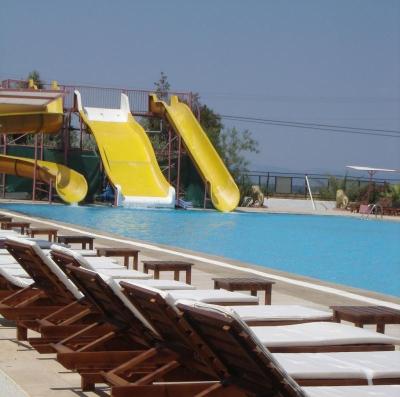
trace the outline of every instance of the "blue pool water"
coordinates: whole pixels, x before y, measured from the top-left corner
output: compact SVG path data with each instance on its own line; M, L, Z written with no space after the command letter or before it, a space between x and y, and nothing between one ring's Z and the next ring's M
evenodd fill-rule
M335 216L318 216L248 213L222 213L211 211L143 210L87 206L78 207L66 206L16 204L3 204L2 208L21 212L31 215L80 225L133 238L222 256L281 270L388 294L400 296L400 222L365 220Z

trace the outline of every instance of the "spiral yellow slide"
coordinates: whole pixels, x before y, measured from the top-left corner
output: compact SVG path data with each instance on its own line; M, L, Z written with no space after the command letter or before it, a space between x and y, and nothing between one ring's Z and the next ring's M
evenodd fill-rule
M109 180L117 190L118 194L117 205L136 207L175 207L175 190L168 182L162 173L157 162L151 143L144 129L131 115L128 98L125 94L121 94L121 104L120 109L115 109L83 107L80 93L75 91L79 111L83 120L95 138L104 167Z
M157 95L150 95L150 109L153 113L166 117L174 129L182 138L188 151L204 180L207 184L213 205L219 210L226 212L234 210L238 205L240 198L240 193L236 184L222 160L199 123L188 106L184 103L180 102L177 96L172 96L170 106L163 101L158 100Z
M62 96L55 84L53 90L45 91L33 89L29 90L22 90L0 89L0 133L10 134L21 133L54 133L59 131L63 121L63 111ZM48 183L52 182L60 198L67 203L77 203L83 200L87 194L88 186L86 180L83 175L63 165L51 162L38 160L36 171L37 180ZM34 178L35 159L0 155L0 173L29 178Z
M37 180L48 183L52 182L60 198L67 203L77 203L83 200L86 196L88 187L86 180L83 175L63 165L52 162L37 160ZM6 173L6 174L29 178L33 178L35 165L35 160L33 159L10 156L0 155L0 173Z

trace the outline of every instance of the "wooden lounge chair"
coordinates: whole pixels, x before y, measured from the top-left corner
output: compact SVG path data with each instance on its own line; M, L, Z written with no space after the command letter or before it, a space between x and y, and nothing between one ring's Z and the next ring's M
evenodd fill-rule
M201 356L197 350L199 346L201 346L203 357L203 362L212 361L214 368L216 374L224 373L224 369L225 363L221 363L217 358L219 354L213 354L202 342L202 336L199 337L187 321L184 321L175 306L175 303L167 293L140 286L131 284L126 282L122 282L123 291L135 306L156 328L157 332L163 337L166 346L178 353L178 361L184 361L189 357ZM124 374L130 370L134 370L134 361L131 368L128 362L103 375L107 382L113 386L112 395L116 397L128 396L139 392L137 385L133 383L127 384L127 380ZM170 385L158 386L153 385L144 389L151 395L151 393L171 393ZM224 339L210 333L206 335L205 340L212 339L218 339L223 346L225 344ZM191 301L189 307L199 305L208 308L212 306ZM173 384L173 393L179 393L179 386ZM348 350L350 346L341 346L341 350ZM232 350L231 360L233 360L236 354ZM192 339L191 344L187 339L189 335ZM207 372L211 379L214 374ZM227 308L218 307L224 312ZM243 373L246 364L240 369ZM361 350L362 346L359 345L356 347ZM141 388L140 393L146 393ZM223 384L229 383L224 379ZM208 388L205 386L203 392ZM244 324L241 320L239 324Z
M79 288L104 316L104 321L116 327L107 333L76 349L74 345L76 339L82 336L85 331L79 332L53 345L53 349L58 352L57 357L58 361L67 368L76 370L82 375L82 386L85 390L92 389L95 382L105 382L100 375L100 370L110 370L116 367L116 362L125 363L127 355L133 355L135 371L130 367L129 372L137 373L143 359L149 366L149 361L160 360L159 355L164 360L172 354L166 354L168 350L163 341L144 318L122 293L119 285L111 278L101 274L72 265L65 265L65 271ZM165 377L167 373L171 376L170 372L183 371L180 365L175 362L169 366L171 358L162 372ZM155 346L150 353L145 351L137 357L138 351L130 353L122 349L131 349L146 346ZM188 375L188 367L184 365L186 378ZM105 343L112 341L113 345ZM161 377L161 372L156 373Z
M108 273L103 269L115 269L115 266L110 267L103 264L110 263L111 258L105 257L97 257L96 260L101 259L102 263L100 262L98 266L93 266L93 262L91 262L91 258L86 258L79 252L62 247L58 247L54 246L51 254L53 259L64 272L68 274L66 268L69 264L77 267L81 267L85 269L99 272L117 279L122 280L141 283L145 285L149 285L160 289L193 290L194 286L173 280L154 280L147 274L140 272L129 273L138 275L138 279L130 278L124 278L127 269L121 265L122 273L108 272Z
M189 366L192 359L190 352L191 348L185 345L186 331L179 328L180 320L177 310L162 298L160 292L126 283L122 283L135 292L135 301L143 315L145 314L157 327L156 331L161 332L162 339L151 332L152 343L157 342L158 348L140 353L136 351L130 353L126 351L116 352L91 352L86 348L75 353L71 351L61 351L57 358L70 369L73 362L73 369L78 369L82 376L82 384L85 389L92 388L94 383L103 381L99 376L99 371L116 364L119 360L121 365L103 374L106 382L118 387L122 384L127 384L129 377L143 370L141 365L150 358L155 359L160 353L162 346L164 353L159 360L160 365L161 358L166 361L162 371L158 371L146 364L149 372L142 380L135 379L134 385L142 384L158 377L167 375L169 371L175 370L177 366L176 360L171 361L171 357L166 353L170 348L179 354L179 364L182 365L182 354L185 358L183 360L184 365ZM109 321L113 321L114 313L126 313L125 322L133 321L137 326L138 317L136 308L134 316L128 312L133 310L124 303L125 307L121 306L120 296L114 280L89 271L70 266L68 268L74 281L91 299L102 307ZM134 355L129 361L121 363L130 354ZM196 363L198 371L205 364ZM213 379L212 374L205 372L208 377ZM129 389L124 389L119 392L124 393ZM131 299L133 294L127 294ZM138 291L142 298L138 298ZM149 296L149 291L154 293ZM115 304L120 307L116 309ZM123 396L128 394L117 394ZM130 328L125 328L130 332Z
M165 279L162 283L164 284L164 289L168 289L170 294L174 296L175 299L193 299L210 303L226 305L230 305L234 304L239 305L254 305L258 303L258 298L256 297L241 293L222 290L187 290L190 288L182 288L182 284L178 284L178 288L174 291L172 286L176 285L176 282L167 283L172 287L170 288L166 288L167 281ZM117 279L124 279L131 273L133 274L132 279L135 278L137 283L143 279L151 279L148 274L130 270L126 270L116 273L92 267L88 261L80 255L64 247L54 247L51 252L51 255L53 259L65 273L68 273L66 269L68 265L71 265L93 271L98 271L107 276Z
M363 329L343 324L326 322L317 322L313 323L305 323L282 326L258 326L252 327L252 330L272 352L330 352L339 351L394 350L394 345L400 343L400 339L391 337ZM170 307L170 311L174 309L176 298L168 291L158 291L154 289L142 286L130 284L129 282L120 282L124 293L138 309L143 306L140 310L144 316L149 312L150 308L155 306L156 302L160 307L160 314L166 311L165 307ZM144 308L144 306L148 300L154 301L154 304ZM201 305L201 302L191 301L197 305ZM230 313L232 309L226 308Z
M72 282L67 279L63 273L51 259L37 246L35 242L21 239L9 238L5 244L8 250L34 281L34 283L18 291L4 299L0 303L0 312L5 318L17 321L17 331L19 339L26 340L28 327L37 330L42 321L46 324L56 324L67 325L71 321L76 321L85 317L91 313L83 300L83 296Z
M277 355L272 355L258 339L249 327L237 316L223 308L219 308L191 302L178 302L177 306L183 313L185 319L195 332L193 339L193 345L203 360L208 360L209 365L214 367L213 356L208 355L210 350L222 363L226 369L225 373L219 371L221 383L235 384L239 388L251 395L266 395L266 386L275 383L275 388L281 388L281 395L306 395L286 372L288 365L285 369L281 364L284 360L285 354ZM380 354L381 364L376 366L377 372L382 371L382 359L386 369L386 382L400 384L400 369L398 352L351 353L333 353L329 356L334 357L331 369L337 373L332 375L328 366L321 375L322 358L327 355L309 354L291 354L289 358L298 362L292 362L292 370L297 371L297 377L304 378L304 372L307 379L301 379L302 384L326 384L330 385L341 384L371 384L371 368L365 368L365 359L370 360L370 365L375 365ZM314 372L306 370L304 359L320 361L314 364ZM346 364L350 370L350 376L343 376ZM385 383L382 376L378 375L376 380L378 384ZM199 344L199 336L202 341L206 341L205 346ZM275 382L271 382L271 374L276 376ZM356 362L360 368L357 372L355 368ZM393 365L397 365L397 370L393 372ZM359 372L364 372L364 376L359 376ZM351 378L351 374L355 374L355 378ZM216 370L221 366L220 362ZM323 377L329 375L328 379Z
M175 373L180 366L175 360L176 355L167 348L159 335L143 316L129 301L122 293L120 287L112 278L84 269L69 264L65 269L76 284L85 295L98 309L102 313L104 322L111 324L113 328L107 333L76 349L69 344L81 336L85 331L80 332L52 346L57 353L57 359L66 368L76 370L81 374L83 390L89 390L94 388L94 384L99 382L104 383L104 378L100 371L108 371L115 368L121 369L118 365L126 366L128 370L130 378L140 383L140 378L143 378L141 382L148 383L154 378L150 375L155 371L158 377L165 376L170 373ZM193 379L192 369L184 368L185 376ZM109 378L113 379L113 374L109 373Z

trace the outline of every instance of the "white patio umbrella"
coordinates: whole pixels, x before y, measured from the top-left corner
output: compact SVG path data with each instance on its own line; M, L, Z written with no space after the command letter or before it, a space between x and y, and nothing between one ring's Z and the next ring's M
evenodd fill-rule
M347 165L346 168L353 169L359 171L364 171L368 173L369 175L369 183L367 195L367 200L369 200L372 184L372 179L374 175L378 172L400 172L400 171L394 169L378 168L363 166L359 166Z

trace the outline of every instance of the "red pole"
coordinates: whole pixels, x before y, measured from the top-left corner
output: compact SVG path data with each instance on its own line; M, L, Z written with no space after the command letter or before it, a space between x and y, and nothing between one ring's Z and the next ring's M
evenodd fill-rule
M49 189L49 204L53 203L52 202L52 185L53 187L52 182L52 180L50 180Z
M168 182L171 183L171 160L172 142L172 132L170 127L168 130Z
M180 176L181 158L181 137L179 134L178 139L178 158L177 171L177 175L176 194L176 200L178 203L179 198L180 184Z
M32 197L32 201L35 201L36 199L36 187L37 169L37 134L35 134L35 138L34 153L34 163L33 182L33 186Z
M83 133L82 124L82 120L80 117L80 149L82 152L83 140Z
M44 135L42 132L40 136L41 141L40 146L40 160L43 160L44 148Z
M2 197L5 198L6 188L6 175L7 174L3 173L2 178L3 191L2 192ZM7 135L5 134L3 134L3 154L6 155L7 153Z

